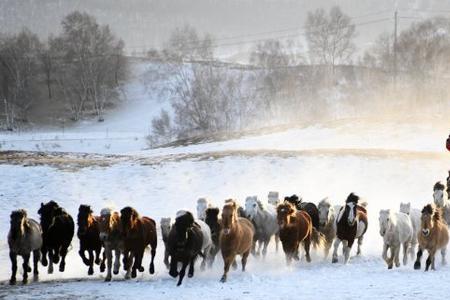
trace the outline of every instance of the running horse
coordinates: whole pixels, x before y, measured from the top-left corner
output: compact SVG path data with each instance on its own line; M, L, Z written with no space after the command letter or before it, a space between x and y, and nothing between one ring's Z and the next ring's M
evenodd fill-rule
M94 271L93 267L94 263L98 265L100 262L100 254L102 247L102 243L100 239L99 224L99 217L93 216L93 212L90 206L86 205L80 205L77 220L78 228L77 233L80 243L79 255L82 259L83 263L88 266L88 275L93 275ZM89 258L86 257L86 250ZM94 253L95 255L95 262L94 259Z

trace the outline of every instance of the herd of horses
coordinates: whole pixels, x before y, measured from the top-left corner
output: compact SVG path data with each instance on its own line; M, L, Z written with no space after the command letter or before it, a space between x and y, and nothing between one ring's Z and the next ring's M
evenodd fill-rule
M242 207L233 199L226 200L221 210L204 197L197 200L197 218L188 210L179 210L173 222L171 218L161 218L160 229L165 248L164 261L171 277L178 277L177 285L181 285L187 269L189 278L194 275L194 268L197 258L202 258L200 268L211 267L220 251L225 265L221 281L226 282L230 267L237 268L236 256L241 256L241 265L244 272L249 254L266 257L269 242L274 239L277 252L280 242L288 264L301 258L300 251L302 247L306 261L311 262L311 247L323 250L325 260L333 246L332 263L338 263L338 248L342 242L343 263L349 262L351 246L357 241L357 255L361 255L361 245L368 228L367 203L351 192L343 205L332 205L326 197L317 204L306 202L296 195L289 196L280 201L278 192L268 192L268 204L264 204L255 196L247 197ZM133 208L128 206L119 211L104 207L96 217L89 205L80 205L77 217L77 234L79 241L79 254L83 262L88 268L88 275L94 274L94 264L100 265L100 272L106 271L105 281L111 281L112 274L117 275L122 264L126 279L135 278L138 272L145 271L142 264L145 248L150 247L151 259L149 267L149 274L155 273L154 261L157 245L157 225L153 219L141 215ZM422 253L427 250L429 254L425 270L435 269L435 254L440 250L443 264L449 236L447 224L450 224L449 176L447 186L440 182L435 184L433 190L434 203L425 205L422 210L415 209L408 203L401 203L399 211L383 210L379 212L380 233L384 242L382 255L389 269L400 266L399 251L403 246L403 264L407 264L408 254L413 258L418 244L414 269L420 269ZM71 215L53 200L39 207L40 223L28 217L26 211L21 209L12 212L10 218L11 225L8 237L12 267L11 284L16 284L17 256L23 256L23 283L27 283L28 273L32 271L29 265L30 256L33 252L33 275L37 279L39 262L48 267L48 274L53 273L53 264L59 264L59 272L65 272L65 259L75 233L75 224Z

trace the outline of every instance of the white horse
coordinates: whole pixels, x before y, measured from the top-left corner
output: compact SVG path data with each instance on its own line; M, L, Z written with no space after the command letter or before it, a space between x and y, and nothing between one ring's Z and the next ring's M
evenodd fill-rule
M256 196L246 197L245 206L245 213L246 217L250 219L253 223L255 227L255 242L254 246L256 249L256 242L258 242L258 250L254 249L255 254L259 256L262 247L263 247L262 252L263 257L265 257L267 252L267 247L270 241L271 237L275 235L276 249L278 249L278 245L279 237L278 239L279 226L277 220L276 212L272 212L266 209Z
M275 191L270 191L268 194L268 203L276 208L280 202L279 196L279 192Z
M383 238L384 242L382 256L388 265L388 269L392 269L394 262L396 267L400 266L399 254L401 245L403 246L403 265L407 265L408 252L413 234L413 228L411 220L407 214L399 212L398 213L387 210L380 210L379 216L380 234ZM390 247L391 257L388 257L388 251Z
M209 202L207 198L199 198L197 201L197 208L196 206L197 214L197 219L200 220L204 221L206 217L206 215L205 213L207 208L210 207L211 207L211 203Z
M328 198L324 198L324 199L320 201L318 205L319 215L319 230L325 237L324 258L326 259L332 246L334 238L336 237L336 227L335 220L336 216L334 206L332 206Z
M445 185L441 182L437 182L434 186L433 191L434 189L433 196L435 205L442 210L442 215L444 219L447 224L450 224L450 200L449 200Z
M421 212L419 209L411 208L411 206L410 202L406 203L401 202L403 203L400 203L400 212L409 215L410 218L412 223L413 229L413 234L411 242L410 251L411 260L415 258L415 250L418 243L417 235L420 230L421 222Z
M210 228L204 221L197 219L196 218L195 223L197 223L201 229L203 237L202 248L202 254L203 260L201 264L201 270L205 270L204 269L206 265L206 262L210 260L210 251L213 245L211 236L211 232ZM185 214L186 214L187 210L180 210L176 213L176 217L179 217Z

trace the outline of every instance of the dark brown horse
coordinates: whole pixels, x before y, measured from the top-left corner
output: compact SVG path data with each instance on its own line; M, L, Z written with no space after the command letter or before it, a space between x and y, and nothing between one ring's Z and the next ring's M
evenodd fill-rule
M219 220L219 208L215 207L213 208L207 208L205 212L206 217L205 218L205 223L210 227L211 233L211 238L213 243L213 247L211 248L210 255L209 266L211 267L215 259L215 257L220 250L220 240L219 240L221 228L221 220Z
M73 237L74 235L74 228L75 226L72 217L61 207L55 201L51 201L44 205L42 202L38 213L41 219L40 222L43 233L43 244L41 249L42 255L42 264L46 267L48 263L48 272L49 274L53 273L53 263L58 263L61 257L61 261L59 267L59 272L64 272L65 268L65 258ZM47 261L47 252L48 254L49 261Z
M429 256L426 261L426 266L425 271L429 271L430 265L432 270L435 270L435 254L439 249L441 252L443 266L446 262L445 256L446 254L446 249L449 239L449 234L447 224L442 219L441 210L430 204L428 204L423 208L421 218L421 227L418 236L419 248L417 254L417 259L414 265L414 269L418 270L421 266L421 258L424 250L428 250Z
M151 250L151 260L149 268L150 274L154 274L154 258L156 253L157 241L156 223L153 219L146 217L140 217L137 211L131 207L126 207L121 210L121 225L124 242L124 255L125 267L127 271L125 278L129 280L131 271L131 277L134 278L137 276L137 270L143 273L142 261L145 248L150 244Z
M336 237L334 244L334 249L332 263L338 262L338 256L337 251L341 240L343 244L344 260L345 265L348 261L350 256L350 251L355 239L358 239L358 248L357 255L361 255L361 247L364 235L366 233L368 226L367 209L363 206L358 204L360 197L352 193L347 198L345 206L342 207L338 213L336 219L337 228Z
M95 255L95 264L100 264L100 254L102 247L102 243L100 239L99 224L99 217L93 216L93 212L90 206L86 205L80 205L77 218L77 222L78 228L77 235L79 239L80 243L79 255L82 259L83 263L88 266L88 275L93 275L94 271L93 267L94 263L94 253ZM86 256L86 250L88 253L88 259Z
M295 195L285 197L284 200L294 205L298 211L305 211L310 215L312 222L312 226L317 229L319 229L320 224L319 215L319 211L317 207L314 203L310 202L304 202L303 199L294 194Z
M230 266L232 265L235 260L236 255L241 255L242 259L242 271L245 271L246 264L248 256L252 248L253 242L253 238L255 234L255 229L252 223L247 219L238 216L238 208L236 202L227 200L222 211L222 226L219 239L220 243L220 246L224 262L224 273L221 279L222 283L226 281Z
M324 240L322 236L312 225L312 221L310 215L305 211L296 209L294 205L288 201L285 202L277 206L277 220L280 227L280 239L286 256L286 260L288 265L291 263L292 259L299 260L299 246L302 242L304 249L307 262L311 262L310 251L311 242L315 247L322 247Z

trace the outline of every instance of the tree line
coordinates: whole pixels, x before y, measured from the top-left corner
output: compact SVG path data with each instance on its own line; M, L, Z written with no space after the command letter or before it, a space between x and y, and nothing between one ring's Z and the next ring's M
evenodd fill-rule
M108 25L99 25L95 18L86 13L76 11L66 16L61 22L61 33L56 36L49 36L47 40L40 40L37 35L29 29L25 28L17 34L10 34L0 33L0 114L4 129L13 130L22 123L28 122L37 116L44 118L52 118L52 122L69 118L76 121L88 115L97 117L99 121L103 120L105 107L114 104L118 97L119 88L126 78L127 72L127 65L124 55L124 43L112 33Z
M433 113L437 115L450 107L448 77L450 73L450 21L446 18L433 18L417 22L400 32L395 46L393 33L382 33L369 49L358 55L355 39L357 35L356 26L349 17L337 5L328 11L318 9L309 13L305 23L305 45L294 39L280 40L274 39L264 40L256 44L249 53L249 65L225 64L217 63L215 52L218 46L213 36L206 34L202 36L192 27L188 25L176 29L171 35L162 51L150 50L148 56L157 61L164 62L165 72L175 79L170 82L168 97L172 105L172 114L166 111L152 121L152 133L149 137L151 146L160 145L174 140L196 136L209 136L283 123L301 122L305 123L347 117L378 117L382 115L397 113L403 117L417 113L422 114Z

